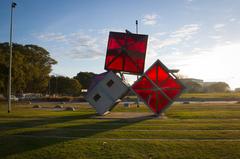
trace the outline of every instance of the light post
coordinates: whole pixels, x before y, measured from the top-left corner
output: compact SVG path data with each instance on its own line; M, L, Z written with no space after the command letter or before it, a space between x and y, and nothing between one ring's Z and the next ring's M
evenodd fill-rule
M136 20L136 34L138 34L138 20Z
M136 34L138 34L138 21L137 19L135 25L136 23ZM136 100L137 106L138 107L140 107L139 104L140 101L137 95L137 102ZM139 77L137 74L137 79L138 81Z
M13 10L16 6L17 4L14 2L12 2L11 5L11 13L10 28L10 50L9 65L9 75L8 90L8 113L12 112L11 111L11 83L12 69L11 71L12 67L12 37L13 27L12 23L13 17Z

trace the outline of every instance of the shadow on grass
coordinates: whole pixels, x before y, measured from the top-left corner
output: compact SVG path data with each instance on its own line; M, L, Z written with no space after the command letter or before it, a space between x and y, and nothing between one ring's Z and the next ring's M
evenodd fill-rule
M5 158L6 157L11 155L15 155L49 146L80 138L88 138L98 134L127 126L133 124L149 119L153 118L153 116L146 115L148 116L135 117L126 119L93 119L98 122L82 124L81 125L67 126L51 129L52 130L28 131L23 133L13 134L15 135L2 136L0 143L0 147L1 147L0 151L1 157ZM96 114L84 114L86 115L72 116L67 116L47 119L28 121L13 123L11 124L15 125L17 124L21 125L29 126L29 128L35 127L46 124L50 124L64 122L68 122L81 119L90 119ZM31 122L35 122L35 124L31 124Z
M84 114L82 115L65 116L57 117L51 117L47 118L47 117L39 119L29 120L22 120L14 122L0 123L0 130L12 130L21 128L28 128L35 127L48 124L60 123L69 122L75 120L84 119L88 118L94 114Z

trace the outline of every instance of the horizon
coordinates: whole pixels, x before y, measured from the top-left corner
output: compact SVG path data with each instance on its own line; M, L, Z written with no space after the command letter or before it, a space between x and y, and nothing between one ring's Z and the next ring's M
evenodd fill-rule
M135 20L139 21L139 34L149 34L148 46L146 55L145 70L150 66L158 59L164 63L170 69L180 69L179 73L190 78L194 78L201 79L208 82L224 82L228 83L232 90L240 87L240 74L238 70L240 63L238 62L240 49L240 31L237 29L240 25L240 1L234 0L209 1L205 0L186 0L156 1L154 0L150 2L145 0L137 1L101 1L79 1L75 0L67 1L60 1L54 0L50 2L46 0L38 1L24 0L26 1L16 0L17 5L14 11L14 25L13 42L21 44L33 44L38 45L48 50L53 58L57 60L58 64L53 67L52 74L57 74L70 77L77 75L80 71L87 72L101 73L105 71L104 66L108 35L110 31L120 31L125 32L125 28L134 33L135 31ZM0 42L8 42L9 36L10 6L12 1L8 0L4 0L0 2L0 24ZM135 80L131 76L130 81Z

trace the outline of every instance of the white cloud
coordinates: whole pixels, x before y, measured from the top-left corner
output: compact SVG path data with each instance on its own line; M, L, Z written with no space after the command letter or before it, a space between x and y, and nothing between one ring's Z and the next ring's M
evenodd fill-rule
M144 15L144 16L142 20L143 24L146 25L156 25L157 23L157 19L158 15L156 14L148 14Z
M65 56L74 58L75 59L94 59L105 56L104 55L105 51L104 47L107 45L107 41L101 39L107 39L107 37L101 38L103 37L98 36L94 37L81 32L77 32L69 34L55 33L47 33L40 35L37 36L37 38L43 41L50 41L61 42L65 49L60 52L65 52ZM102 43L105 42L104 44Z
M230 22L235 22L237 20L234 18L229 19Z
M41 40L48 41L65 41L66 39L65 35L64 35L61 33L46 33L38 35L37 34L37 38Z
M179 38L187 40L191 38L192 36L193 35L197 33L199 31L200 27L198 24L188 24L190 25L185 25L181 28L171 34L170 37L177 38Z
M71 51L67 54L71 57L75 59L96 59L100 57L103 57L105 55L98 46L94 46L96 47L76 47L71 50L69 50Z
M217 31L221 31L225 26L225 24L216 24L216 26L215 24L213 28Z
M150 37L149 40L149 44L148 49L151 57L156 56L161 48L171 46L176 45L182 42L189 40L193 37L194 34L197 34L200 29L200 26L197 24L190 24L188 25L184 25L184 26L169 34L167 38L163 39L157 37L159 36L156 34Z
M230 18L229 21L231 22L235 22L237 20L234 18Z
M94 36L87 35L83 33L74 33L69 36L69 44L70 44L72 49L67 53L69 56L75 59L94 59L102 57L105 55L105 48L107 44L104 44L108 41L101 39L105 39L108 37L101 38L103 37L96 36L92 37Z
M167 34L167 32L159 32L154 34L156 36L163 36Z
M215 40L221 40L223 37L220 35L212 35L208 37Z
M96 32L96 36L92 36L88 34L81 32L75 32L70 34L56 33L47 33L37 36L37 38L43 41L53 41L60 42L64 45L61 46L66 46L65 50L61 52L66 52L65 55L69 57L71 57L75 59L95 59L100 57L104 57L106 50L108 35L109 30L115 30L116 32L116 29L100 29L102 30L91 30L91 34L93 32L92 31ZM156 56L161 48L165 47L179 44L181 42L191 39L193 35L197 33L200 27L196 24L189 24L191 25L186 25L171 33L161 32L155 34L149 38L149 42L148 51L151 57L152 56ZM151 17L150 18L150 19L154 19L155 15L152 15L147 18ZM162 39L164 35L168 37L166 39ZM117 29L117 31L122 31L119 29ZM67 48L71 48L68 51ZM160 39L156 37L161 37Z
M167 39L160 41L159 40L158 47L159 48L161 48L173 45L175 45L181 42L183 40L180 38L167 38Z
M153 62L152 58L153 59L158 59L162 52L163 48L168 47L170 46L175 48L176 46L177 45L185 41L187 41L191 39L196 34L197 34L200 29L200 25L196 24L188 24L190 25L185 25L177 30L167 34L168 33L165 33L163 34L167 36L164 40L160 35L160 39L159 36L156 34L155 34L149 37L146 60L146 67L150 66ZM170 54L176 56L176 54L180 54L183 53L179 50L175 50Z
M68 42L71 44L75 46L90 46L95 44L97 39L88 35L81 33L73 33L69 35L68 36Z

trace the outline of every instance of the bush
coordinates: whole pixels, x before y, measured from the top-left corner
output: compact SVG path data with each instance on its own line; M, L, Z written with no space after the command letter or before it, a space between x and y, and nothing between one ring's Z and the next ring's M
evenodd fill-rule
M63 109L63 106L59 105L57 105L53 108L59 109Z
M39 105L34 105L33 108L43 108Z
M75 108L73 107L66 107L65 110L68 111L75 111Z

